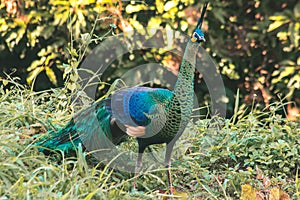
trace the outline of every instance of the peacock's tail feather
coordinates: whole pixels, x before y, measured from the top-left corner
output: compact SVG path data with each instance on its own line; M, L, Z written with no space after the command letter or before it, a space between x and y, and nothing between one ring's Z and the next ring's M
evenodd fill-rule
M63 128L57 132L51 131L47 135L36 142L35 146L40 146L39 150L46 153L50 150L60 150L66 152L70 152L75 151L79 144L81 143L90 151L97 150L100 148L110 148L114 145L118 144L125 140L126 136L125 132L119 128L120 124L118 126L116 122L112 123L111 117L111 113L107 111L107 98L96 103L80 112Z

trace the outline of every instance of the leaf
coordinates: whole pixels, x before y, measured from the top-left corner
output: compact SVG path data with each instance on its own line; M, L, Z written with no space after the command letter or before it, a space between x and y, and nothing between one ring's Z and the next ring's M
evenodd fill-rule
M131 18L130 21L131 24L137 31L138 32L144 35L145 34L145 30L143 26L140 22L136 20Z
M15 40L17 45L23 37L26 31L26 27L27 28L24 24L24 26L21 26L17 33L17 36Z
M287 19L287 17L283 15L279 15L275 16L270 16L269 19L275 21L282 21Z
M249 184L246 184L242 185L242 190L240 200L256 200L256 192L254 188Z
M231 159L233 159L236 163L237 161L236 156L232 153L229 154L229 155Z
M138 12L142 10L147 10L147 6L143 4L134 5L130 4L126 6L126 13L130 14L136 12Z
M275 187L271 189L270 192L269 196L269 200L280 200L280 192L279 188Z
M294 7L294 13L296 18L299 18L300 16L300 3L298 0L298 2Z
M2 83L5 87L8 83L8 80L2 80Z
M38 34L41 35L47 40L52 36L53 36L55 29L53 26L46 26L46 27L43 28L45 29L42 29L41 33Z
M78 79L78 74L76 73L74 73L70 75L70 79L72 82L76 82Z
M67 64L62 65L65 67L64 72L66 74L72 73L70 72L73 70L72 66L71 66Z
M36 68L32 71L31 71L26 79L27 83L30 85L33 81L38 75L39 73L43 71L43 67L38 67Z
M289 20L286 20L282 21L275 21L269 25L268 30L267 28L267 32L271 32L283 25L289 22Z
M115 29L118 27L114 24L109 24L110 26L111 27Z
M265 188L267 188L271 185L271 181L268 177L264 177L263 180L263 184Z
M257 165L256 167L256 171L257 175L256 179L258 179L259 180L264 178L264 176L262 172L258 167Z
M158 13L163 13L164 11L164 4L163 0L156 0L155 2Z
M299 36L300 23L298 22L295 23L291 23L290 26L289 31L290 29L289 33L291 40L291 41L294 45L296 47L300 46L299 45L300 34Z
M215 11L213 13L216 18L223 24L225 24L225 17L224 19L225 14L226 14L224 10L220 9L215 9Z
M54 72L50 67L46 67L45 70L46 73L51 82L56 86L57 84L57 80L56 76Z
M282 190L280 190L280 200L290 200L290 198L288 194Z
M186 200L188 198L188 194L183 192L179 192L174 189L173 190L173 195L174 199L182 200ZM158 196L162 196L162 198L163 200L167 200L170 199L169 196L168 191L164 190L159 190L157 194Z
M148 23L147 27L150 28L158 29L161 23L162 23L162 19L159 17L151 17L151 18Z
M78 57L79 56L76 50L77 49L72 49L71 52L70 52L73 57Z
M68 85L67 83L67 88L73 92L76 88L76 83L69 83Z
M288 36L288 33L286 32L279 32L278 31L277 36L279 39L284 41L287 40Z
M168 11L174 7L177 6L178 2L173 0L169 1L165 4L164 9L166 11Z
M89 44L91 39L91 37L89 33L83 33L85 34L81 34L81 37L82 41L83 41L87 44Z

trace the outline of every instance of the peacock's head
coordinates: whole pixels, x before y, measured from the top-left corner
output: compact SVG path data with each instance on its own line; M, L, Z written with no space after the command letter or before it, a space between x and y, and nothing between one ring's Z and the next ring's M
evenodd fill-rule
M198 42L196 43L204 42L206 41L204 35L204 34L201 29L197 28L196 29L193 33L191 39L192 42Z
M203 22L204 16L208 5L208 1L207 3L206 1L202 9L201 14L196 27L191 37L191 41L194 42L201 43L199 42L204 42L206 41L204 35L204 34L201 29L201 27Z

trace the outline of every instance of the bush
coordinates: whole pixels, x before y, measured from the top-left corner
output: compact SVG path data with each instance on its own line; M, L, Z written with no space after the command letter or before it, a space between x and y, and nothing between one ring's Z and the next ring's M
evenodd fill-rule
M105 39L104 34L117 33L132 29L138 29L142 27L155 27L170 28L190 33L195 25L197 18L194 14L198 11L202 3L191 0L177 1L158 0L149 2L140 2L90 1L38 1L14 1L2 0L0 15L1 32L0 47L0 69L7 73L11 73L13 68L17 69L16 75L20 76L23 83L32 84L35 79L34 89L39 90L63 84L62 71L67 67L62 63L72 63L72 53L83 53L78 51L73 52L69 49L78 49L82 43L81 33L88 33L94 25L94 37L99 40ZM300 81L299 58L299 23L300 4L295 0L287 1L250 1L246 3L239 0L231 1L215 0L210 2L210 7L203 28L206 33L208 41L205 46L218 65L225 84L228 99L224 99L228 106L228 117L233 114L233 104L237 87L241 92L241 102L246 104L255 102L263 108L286 96L286 101L294 101L298 107L300 103L299 94ZM116 67L111 69L109 76L103 77L105 82L111 82L118 74L118 69L131 68L141 61L137 59L128 61L128 55L124 55L121 61ZM202 96L208 92L203 81L197 81L196 87L202 90L198 98L204 103L207 99ZM167 54L151 58L158 63L172 59L179 64L180 60ZM294 106L287 106L287 112L300 111ZM100 21L96 20L104 18L106 20ZM72 42L73 47L69 47ZM91 44L91 48L96 44Z

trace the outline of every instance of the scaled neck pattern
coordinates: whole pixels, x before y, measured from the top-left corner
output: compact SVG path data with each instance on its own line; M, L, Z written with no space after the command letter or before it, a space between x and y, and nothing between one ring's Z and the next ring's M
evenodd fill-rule
M187 44L182 61L179 72L178 76L177 81L174 88L174 97L172 98L176 98L180 104L181 112L181 121L179 129L179 132L183 132L184 129L188 123L189 122L192 111L193 106L194 88L194 74L196 62L196 56L198 51L199 43L189 41ZM176 101L172 101L173 103ZM171 106L172 107L175 105Z

